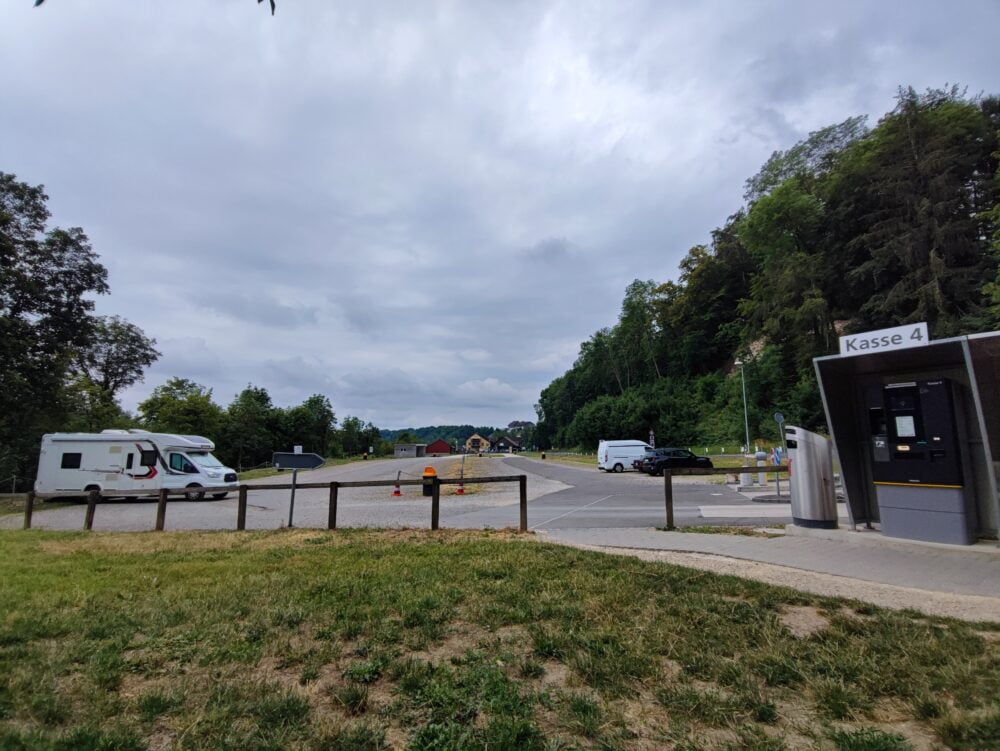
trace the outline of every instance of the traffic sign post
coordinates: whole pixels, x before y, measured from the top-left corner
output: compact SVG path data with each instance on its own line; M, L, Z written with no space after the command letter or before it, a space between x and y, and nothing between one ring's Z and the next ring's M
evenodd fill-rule
M320 466L325 462L324 458L316 454L311 453L274 452L272 455L272 463L274 467L281 469L302 469L307 470L314 469Z

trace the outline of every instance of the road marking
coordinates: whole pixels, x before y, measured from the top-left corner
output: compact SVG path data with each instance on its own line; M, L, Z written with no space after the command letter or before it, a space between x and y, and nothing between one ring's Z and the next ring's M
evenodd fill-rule
M593 502L580 507L576 508L552 518L551 518L546 521L529 527L530 529L534 529L538 527L543 526L554 521L594 505L610 498L614 495L608 495Z

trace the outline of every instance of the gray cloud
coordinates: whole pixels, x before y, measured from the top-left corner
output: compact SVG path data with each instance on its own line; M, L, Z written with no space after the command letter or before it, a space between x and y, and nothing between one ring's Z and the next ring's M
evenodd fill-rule
M210 8L178 3L157 11L128 0L11 5L0 28L0 63L6 73L0 139L0 169L47 186L56 223L84 226L110 272L112 296L98 300L98 312L123 314L158 339L164 356L124 399L129 407L172 374L200 380L224 403L249 382L267 387L277 403L294 404L314 392L327 393L339 414L355 413L384 427L440 422L493 422L529 419L539 390L573 362L580 341L615 319L624 289L633 278L671 279L682 255L741 205L743 184L774 151L823 126L860 113L876 118L891 107L897 85L938 86L952 80L990 92L1000 60L993 37L1000 11L992 0L946 5L925 0L898 7L848 0L826 8L784 0L755 3L569 2L285 2L274 18L240 2Z

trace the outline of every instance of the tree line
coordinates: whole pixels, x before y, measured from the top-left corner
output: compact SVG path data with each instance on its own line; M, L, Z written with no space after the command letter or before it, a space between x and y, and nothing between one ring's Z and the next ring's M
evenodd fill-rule
M453 446L457 444L461 446L471 435L476 434L491 440L497 440L506 437L513 437L521 441L522 446L530 445L533 440L534 423L527 421L513 421L504 429L488 426L474 426L470 424L431 426L393 430L382 430L381 435L385 440L400 443L429 443L441 438Z
M314 394L298 405L285 408L275 406L265 388L248 384L225 409L212 401L212 390L185 378L173 378L154 389L150 396L138 405L138 419L124 418L118 422L132 423L155 432L203 435L211 438L217 444L216 455L224 463L239 470L270 463L274 451L292 451L294 446L301 446L303 451L327 457L359 456L365 453L390 454L393 445L381 439L379 429L370 422L366 423L357 417L348 416L339 425L329 399L322 394Z
M539 421L534 435L540 446L594 447L601 438L644 438L652 428L660 445L741 444L744 437L742 382L745 378L751 440L777 441L773 412L780 410L792 424L823 431L825 419L812 364L813 357L837 352L839 335L926 320L933 339L1000 328L1000 173L1000 100L995 96L974 96L954 86L922 93L901 87L894 109L869 128L865 117L854 117L815 132L785 151L775 152L745 186L745 205L711 233L711 243L692 247L681 262L677 281L636 280L627 287L616 325L596 331L582 346L573 366L544 389L536 406Z

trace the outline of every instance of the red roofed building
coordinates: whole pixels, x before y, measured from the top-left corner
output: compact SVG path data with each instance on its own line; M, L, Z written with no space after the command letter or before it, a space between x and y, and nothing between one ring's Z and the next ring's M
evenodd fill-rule
M448 442L443 439L438 439L427 445L426 450L426 456L438 456L449 455L453 453L454 449Z

